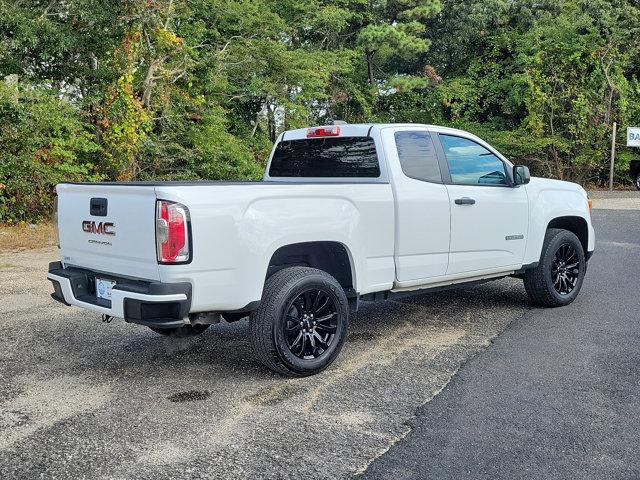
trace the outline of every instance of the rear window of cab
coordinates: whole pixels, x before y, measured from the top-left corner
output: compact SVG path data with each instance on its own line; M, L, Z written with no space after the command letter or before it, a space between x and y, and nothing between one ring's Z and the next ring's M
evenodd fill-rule
M337 138L303 139L280 142L276 147L269 170L269 177L344 178L355 177L376 178L380 176L380 168L374 140L370 137L340 137Z

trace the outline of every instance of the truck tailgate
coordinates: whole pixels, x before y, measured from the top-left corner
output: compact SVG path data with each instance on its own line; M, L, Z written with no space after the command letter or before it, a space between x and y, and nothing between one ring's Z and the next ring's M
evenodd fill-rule
M61 258L64 266L74 266L124 276L154 280L160 280L156 255L155 234L155 212L156 196L154 187L143 185L69 184L61 184L57 186L58 200L58 225L60 238Z

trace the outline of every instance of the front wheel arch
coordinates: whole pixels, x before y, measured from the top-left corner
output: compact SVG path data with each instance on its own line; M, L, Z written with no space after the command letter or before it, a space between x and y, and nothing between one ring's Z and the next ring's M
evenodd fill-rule
M553 219L548 223L546 231L548 232L551 229L560 229L569 231L578 237L585 255L588 251L589 237L589 229L587 221L585 218L578 216L563 216L561 217L557 217Z

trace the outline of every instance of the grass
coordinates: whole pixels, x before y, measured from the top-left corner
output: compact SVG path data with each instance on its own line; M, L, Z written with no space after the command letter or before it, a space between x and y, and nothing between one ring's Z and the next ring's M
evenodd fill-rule
M37 225L30 225L26 224L13 226L0 226L0 252L7 252L42 248L56 245L55 228L53 223L42 223Z

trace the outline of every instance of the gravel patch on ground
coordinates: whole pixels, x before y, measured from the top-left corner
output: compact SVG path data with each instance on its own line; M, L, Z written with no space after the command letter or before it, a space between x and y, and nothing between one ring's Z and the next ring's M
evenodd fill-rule
M528 305L520 280L505 279L472 288L431 294L400 301L365 304L351 324L347 344L336 363L325 373L311 378L291 380L273 374L254 361L247 336L248 321L216 325L196 339L164 338L143 327L118 321L103 325L98 315L58 304L49 298L51 284L45 279L47 263L56 259L57 249L0 254L0 446L0 478L302 478L342 478L364 470L367 465L409 432L408 424L417 408L442 390L465 361L487 346L513 319L523 315Z

